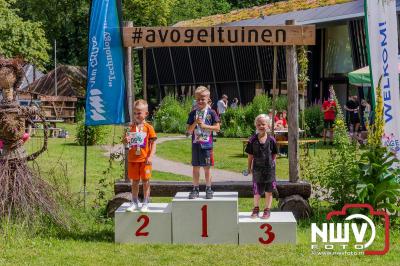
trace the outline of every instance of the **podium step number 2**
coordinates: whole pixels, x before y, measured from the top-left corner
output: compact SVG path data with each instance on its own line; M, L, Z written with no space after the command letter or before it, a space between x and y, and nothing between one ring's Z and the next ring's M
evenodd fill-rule
M148 211L144 213L139 211L131 212L126 212L126 209L131 205L128 203L124 203L115 213L115 242L120 243L171 243L172 239L171 228L171 204L165 203L150 203Z

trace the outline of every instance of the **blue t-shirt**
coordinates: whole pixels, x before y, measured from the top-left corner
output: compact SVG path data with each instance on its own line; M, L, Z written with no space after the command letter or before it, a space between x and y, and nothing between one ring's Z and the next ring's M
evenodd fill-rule
M215 111L210 108L206 108L206 110L202 111L196 109L190 112L187 122L188 125L192 125L196 120L198 118L202 119L204 124L211 126L219 122L220 120L218 116ZM204 149L211 149L213 145L213 136L212 131L208 130L202 129L197 125L193 132L192 137L192 145L200 145Z

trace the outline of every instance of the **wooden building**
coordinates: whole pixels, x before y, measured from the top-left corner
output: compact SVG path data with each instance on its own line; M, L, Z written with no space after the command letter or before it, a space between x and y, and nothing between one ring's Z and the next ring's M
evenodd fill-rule
M79 99L83 100L85 96L86 74L86 68L74 66L60 65L56 69L51 71L37 80L31 83L26 89L19 92L19 101L32 101L37 103L45 115L46 119L57 120L63 120L67 122L74 122L75 120L76 110Z
M316 33L316 46L308 46L309 70L310 81L307 88L307 97L308 103L319 102L328 97L328 84L333 84L340 103L345 104L349 94L358 93L361 98L368 98L368 88L361 88L351 87L348 82L347 73L367 65L366 37L364 23L364 0L346 1L335 1L341 4L329 4L334 2L319 1L311 0L301 6L300 10L282 13L282 10L295 9L293 2L277 2L278 8L268 5L235 11L224 15L218 15L187 21L179 22L176 26L245 26L282 25L288 20L294 20L300 25L315 24L317 28ZM246 103L252 100L255 95L261 92L271 94L272 82L273 48L265 46L253 47L174 47L146 48L146 54L148 98L160 100L167 94L172 93L176 95L190 95L197 85L207 85L211 90L213 100L217 100L223 94L227 94L230 99L239 98L241 103ZM278 88L280 94L286 94L286 72L285 49L281 46L278 50ZM143 49L138 49L140 63L143 70ZM400 12L400 0L397 0L397 11ZM272 13L277 9L281 10L276 14ZM308 5L313 8L307 9L303 8ZM317 7L323 3L327 6Z

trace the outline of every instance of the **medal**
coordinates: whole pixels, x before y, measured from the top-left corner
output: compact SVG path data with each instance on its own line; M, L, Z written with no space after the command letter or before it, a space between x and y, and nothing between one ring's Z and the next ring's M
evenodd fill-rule
M137 143L136 148L136 152L134 153L138 156L141 155L141 148L139 143ZM139 133L141 132L141 128L136 125L136 132Z

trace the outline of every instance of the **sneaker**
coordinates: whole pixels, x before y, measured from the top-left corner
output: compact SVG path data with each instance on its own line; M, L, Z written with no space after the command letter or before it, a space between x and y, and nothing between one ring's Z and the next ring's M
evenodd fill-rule
M206 192L205 190L206 194L206 199L212 199L213 197L213 193L214 193L211 188L206 188Z
M189 199L194 199L199 197L199 190L197 189L193 189L189 194Z
M261 219L268 219L270 216L270 209L269 208L265 208L262 216Z
M251 218L258 218L259 214L259 207L254 207L251 215Z
M134 211L139 209L139 203L137 200L136 202L132 202L131 206L126 209L127 212L134 212Z
M143 203L141 208L140 211L143 212L148 212L148 203Z
M144 199L141 209L141 212L146 212L148 211L149 199Z

